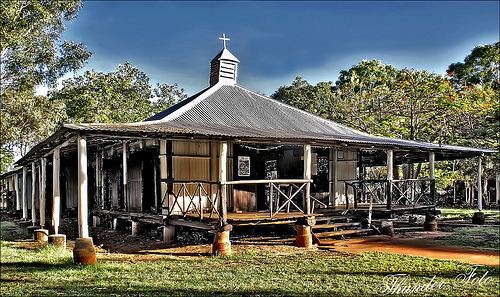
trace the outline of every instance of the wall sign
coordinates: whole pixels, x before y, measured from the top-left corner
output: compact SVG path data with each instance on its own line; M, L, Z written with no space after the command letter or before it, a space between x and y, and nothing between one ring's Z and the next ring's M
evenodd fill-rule
M265 162L266 171L266 175L265 179L277 179L278 175L277 166L277 160L269 160Z
M238 156L238 176L250 176L250 157L248 156Z
M344 159L344 151L340 150L338 150L337 153L337 159Z

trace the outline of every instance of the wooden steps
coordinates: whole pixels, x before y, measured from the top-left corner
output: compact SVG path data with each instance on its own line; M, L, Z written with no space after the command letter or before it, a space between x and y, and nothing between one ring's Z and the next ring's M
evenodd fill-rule
M368 234L372 232L372 229L363 229L358 217L352 216L333 216L323 215L325 216L316 219L317 224L311 228L312 230L313 242L318 244L318 246L322 246L331 245L333 239L337 239L344 236L352 236Z

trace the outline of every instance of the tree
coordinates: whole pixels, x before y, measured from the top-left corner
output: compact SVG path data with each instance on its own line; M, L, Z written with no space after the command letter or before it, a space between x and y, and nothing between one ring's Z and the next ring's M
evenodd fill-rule
M70 41L60 42L60 38L64 28L64 22L73 20L81 6L81 0L52 1L38 0L30 1L0 1L0 56L2 63L0 70L0 114L2 120L0 126L0 145L2 152L2 164L8 163L12 160L5 156L12 155L16 148L22 153L29 147L49 134L64 115L60 102L50 100L44 96L35 96L35 86L44 84L50 87L64 74L81 68L90 56L84 45ZM3 165L2 170L8 167Z
M271 97L303 110L322 116L328 117L331 110L327 109L331 106L330 102L333 98L333 86L331 82L322 82L314 86L310 84L299 76L297 76L290 86L281 86Z
M63 81L61 89L50 92L51 99L65 103L66 113L69 121L77 123L121 123L141 121L181 100L186 97L183 90L178 88L177 85L159 84L156 89L152 88L147 75L129 63L117 66L115 71L107 73L92 71L87 71L82 75Z
M458 91L458 95L450 106L453 111L448 114L453 120L455 133L453 143L482 147L490 147L499 150L500 144L500 42L492 44L475 47L463 62L459 62L449 65L447 72ZM500 169L500 154L496 153L487 158L484 166L486 175L493 177ZM469 162L464 162L461 167L461 171L470 175L474 174L475 166Z
M482 46L478 46L473 49L469 55L465 57L464 62L459 62L449 65L447 72L458 87L463 87L477 85L489 86L497 90L500 90L500 42L495 42L497 43Z
M187 98L184 89L178 87L177 82L172 85L171 85L165 83L161 84L157 84L156 88L153 90L156 101L153 101L152 112L154 114L162 111L173 105L178 102L183 100Z
M464 88L455 88L452 81L440 75L411 69L401 69L374 60L360 62L349 69L342 71L334 87L329 83L318 83L315 87L298 76L290 86L281 86L273 96L277 99L302 109L371 134L414 140L484 147L498 147L499 119L498 92L487 84ZM404 173L406 178L419 176L421 165L415 167L406 165ZM471 171L472 167L467 165L460 168L462 176Z
M34 1L1 1L0 18L1 25L0 36L0 48L2 64L1 71L1 95L8 91L32 88L43 83L53 84L56 80L67 72L76 70L82 67L91 54L86 50L84 45L68 41L62 43L58 42L64 29L64 22L73 20L82 4L80 0L52 1L32 0Z

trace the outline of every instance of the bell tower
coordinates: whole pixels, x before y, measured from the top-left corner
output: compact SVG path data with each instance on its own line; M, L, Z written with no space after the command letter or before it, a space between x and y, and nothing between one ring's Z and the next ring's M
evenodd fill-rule
M237 80L237 75L239 60L228 50L226 46L226 42L230 40L225 34L221 34L223 36L218 39L223 41L223 47L222 51L213 58L211 62L210 75L210 87L218 83L231 84L236 84Z

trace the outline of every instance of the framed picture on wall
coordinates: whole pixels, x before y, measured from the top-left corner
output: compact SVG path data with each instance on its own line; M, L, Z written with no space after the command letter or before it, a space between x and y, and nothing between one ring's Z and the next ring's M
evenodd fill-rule
M340 150L338 150L337 153L337 159L344 159L344 151Z
M250 176L250 157L248 156L238 156L238 176Z

